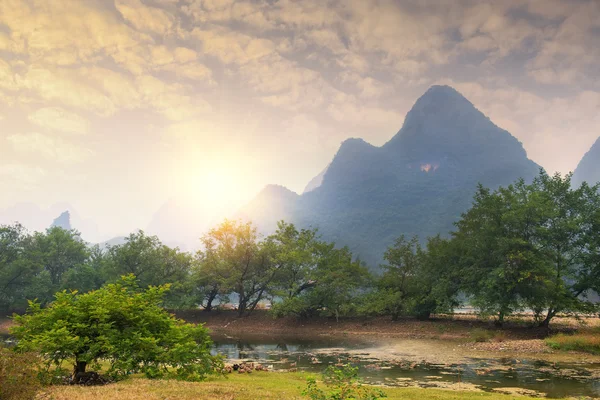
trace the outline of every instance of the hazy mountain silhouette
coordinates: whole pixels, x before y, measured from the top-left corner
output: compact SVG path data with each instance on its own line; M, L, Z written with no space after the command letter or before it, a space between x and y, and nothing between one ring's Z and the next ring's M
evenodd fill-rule
M309 182L304 189L303 194L311 191L317 188L322 184L324 176L327 171L329 167L329 164L328 166L310 181Z
M296 217L298 204L300 196L294 192L280 185L267 185L257 196L238 213L237 218L245 220L251 220L257 227L260 232L265 233L272 233L275 229L278 221L282 220L291 221Z
M65 218L64 213L68 213L69 226L74 229L80 232L83 239L92 243L101 241L106 238L99 232L97 224L93 220L81 217L74 207L67 203L57 203L47 208L39 206L33 203L22 202L4 209L0 209L0 224L12 224L18 222L30 231L45 231L48 227L53 226L57 220L60 224L61 218ZM56 218L57 214L61 216Z
M584 156L578 165L573 175L572 182L574 187L580 186L582 182L586 181L588 184L593 185L600 182L600 138L598 138L587 153Z
M418 235L422 238L451 231L453 224L470 205L477 183L493 188L510 183L521 177L531 180L541 168L528 158L522 144L508 132L496 126L457 91L447 86L433 86L417 101L406 117L403 127L391 140L381 147L375 147L361 139L349 139L344 141L324 174L321 184L299 196L282 187L269 186L242 211L242 215L255 222L264 233L273 232L277 220L284 219L304 227L317 227L325 239L348 246L373 267L380 262L386 248L400 235Z
M66 211L62 213L52 222L51 227L59 227L66 230L70 230L72 229L69 211Z

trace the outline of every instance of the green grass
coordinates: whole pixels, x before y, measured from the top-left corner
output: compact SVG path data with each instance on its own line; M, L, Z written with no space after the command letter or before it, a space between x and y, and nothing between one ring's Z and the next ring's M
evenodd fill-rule
M600 355L600 328L590 329L592 330L583 331L573 334L558 334L546 339L546 344L554 349L566 351L577 351Z
M251 374L232 374L225 377L216 377L204 382L184 382L169 380L149 380L141 378L134 378L114 384L95 387L61 386L51 387L45 395L54 400L157 400L161 399L204 400L262 399L267 400L293 400L308 399L301 396L302 389L306 387L306 378L313 375L302 373L255 372ZM463 400L482 399L495 400L528 399L528 397L515 396L489 393L412 388L384 388L389 399L416 400Z

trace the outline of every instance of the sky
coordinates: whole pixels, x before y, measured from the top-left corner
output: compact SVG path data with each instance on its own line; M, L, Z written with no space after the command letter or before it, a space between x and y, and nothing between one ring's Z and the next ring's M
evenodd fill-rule
M278 183L298 192L330 162L342 141L355 136L380 146L399 130L414 101L433 84L447 84L456 88L497 124L519 138L531 158L550 172L571 172L600 133L600 0L505 0L499 1L361 0L0 0L0 209L28 202L43 207L66 203L98 225L98 238L123 234L148 225L159 208L170 199L183 199L216 215L237 208L251 199L267 183Z

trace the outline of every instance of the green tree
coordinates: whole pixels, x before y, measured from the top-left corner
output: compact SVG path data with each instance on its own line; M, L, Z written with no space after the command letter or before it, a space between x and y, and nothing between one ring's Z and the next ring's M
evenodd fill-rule
M60 368L65 361L73 365L73 377L76 382L85 374L88 365L98 368L101 360L109 364L108 374L116 378L124 377L131 373L140 372L151 378L170 377L195 380L204 378L220 361L210 355L211 341L205 328L201 325L188 324L176 319L161 307L164 295L168 290L168 285L141 290L134 276L123 277L121 282L107 285L98 290L83 294L65 291L57 293L53 302L46 309L36 302L30 302L30 307L25 315L13 317L16 324L10 331L18 340L17 351L38 351L49 370L52 365Z
M213 230L208 233L201 238L204 250L197 252L196 259L194 265L192 278L194 285L194 289L196 301L206 312L212 312L215 302L223 303L228 300L227 294L231 291L228 280L231 275L230 265L224 253L224 246L220 246L218 243L220 236Z
M103 272L105 261L104 253L97 244L89 249L89 256L85 263L68 270L63 274L62 290L76 290L80 292L86 292L98 289L105 283Z
M576 189L572 189L570 174L564 177L559 174L551 176L541 173L532 184L539 189L539 206L543 212L543 222L536 225L535 244L542 256L539 271L540 278L535 293L537 294L536 305L545 309L545 316L539 324L547 327L554 316L561 312L569 312L592 311L596 306L585 297L592 289L597 288L597 277L600 276L599 251L598 247L600 232L598 228L600 204L600 185L590 187L585 183Z
M298 286L300 290L296 290L291 297L286 297L274 306L273 311L276 316L295 315L301 318L308 318L318 315L333 316L337 318L355 312L360 293L370 280L370 275L367 269L360 260L354 260L351 252L347 247L336 249L334 243L316 242L313 245L313 254L314 260L311 268L305 271L305 284Z
M584 185L576 189L572 189L569 175L562 177L559 173L551 177L542 171L529 185L522 180L493 192L480 186L474 198L473 207L462 216L452 240L461 255L456 267L462 276L461 285L474 304L487 313L496 315L498 324L502 324L506 316L519 309L530 308L535 312L541 326L547 326L555 315L560 312L592 311L595 307L585 296L595 288L596 277L600 275L598 236L600 201L599 186L591 187Z
M411 315L425 320L434 312L451 311L456 305L456 296L458 288L449 275L449 241L442 239L438 236L428 240L426 248L422 248L417 237L408 240L402 235L389 247L384 256L386 264L382 266L383 273L376 281L375 290L366 295L361 309L362 313L381 315L391 315L393 321L404 315Z
M205 247L205 258L209 264L210 270L207 282L209 288L214 284L215 289L224 292L232 292L238 298L238 312L240 316L251 313L266 294L268 288L276 275L276 267L271 256L270 247L260 240L256 228L249 222L245 223L238 221L225 220L221 225L210 230L203 240Z
M4 225L0 226L0 310L8 310L22 307L26 307L26 294L42 267L37 263L33 262L30 257L32 242L32 238L20 224L13 225Z
M383 272L377 283L377 289L367 297L366 309L377 314L392 315L392 320L396 320L402 315L407 315L411 313L417 299L421 294L421 288L418 281L423 262L423 252L416 236L409 241L402 236L384 253L384 259L387 263L382 266Z
M52 289L57 290L61 287L63 275L70 269L83 265L89 256L89 251L86 244L81 238L78 232L74 230L68 230L58 227L53 227L48 229L45 233L36 232L33 237L33 256L36 262L38 262L48 274Z
M316 284L315 278L313 272L316 268L317 252L318 246L321 245L318 240L316 229L304 229L298 230L294 225L280 221L276 232L267 238L271 251L274 262L278 267L278 272L271 289L271 295L287 300L293 299L312 287Z
M521 209L522 204L517 201L528 188L522 180L515 185L510 185L507 189L502 188L494 192L479 186L475 195L472 208L465 213L456 225L458 229L453 235L455 242L461 251L460 268L462 276L462 290L471 297L471 303L480 309L482 313L494 315L498 325L502 325L506 316L523 307L521 294L527 292L525 281L531 274L533 263L527 252L528 242L522 237L527 232L522 232L519 226L525 216Z
M161 243L157 236L148 236L142 230L128 235L125 244L109 247L103 262L103 269L106 282L117 282L122 275L134 274L142 287L153 285L171 284L171 289L166 297L166 302L169 307L181 307L189 305L189 296L191 288L190 280L192 269L193 258L190 254L182 252L177 248L171 248Z

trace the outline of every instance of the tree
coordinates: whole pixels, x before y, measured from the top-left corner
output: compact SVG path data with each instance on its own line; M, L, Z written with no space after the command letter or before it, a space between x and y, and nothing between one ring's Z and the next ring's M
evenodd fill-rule
M308 318L318 315L335 316L337 320L340 316L349 314L357 308L356 302L359 298L360 292L370 280L369 272L360 260L353 260L353 255L347 247L336 249L334 244L318 241L313 244L313 259L312 266L305 271L305 284L300 286L292 296L283 298L281 302L274 306L273 311L276 316L295 315L301 318Z
M506 316L519 309L528 308L533 310L541 326L547 327L554 316L561 312L577 312L594 310L594 305L585 297L591 290L595 289L600 275L599 252L600 203L599 186L590 187L586 184L572 190L570 174L563 178L559 173L551 177L542 171L529 185L521 179L513 185L493 191L479 187L474 199L473 207L462 216L452 240L460 251L461 256L457 267L463 277L461 282L463 291L472 296L473 303L485 312L497 315L497 323L502 324Z
M457 284L453 284L449 273L449 242L438 237L430 238L425 249L420 246L417 236L407 240L404 236L400 236L393 245L389 247L384 256L386 264L382 266L383 274L377 279L374 291L367 294L361 311L368 314L385 315L391 315L393 321L404 315L411 315L423 319L429 318L432 313L438 311L451 311L456 305Z
M197 303L203 307L206 312L211 312L216 301L222 302L228 300L227 295L231 289L228 280L231 274L228 262L223 256L223 248L218 245L216 236L213 230L201 238L205 250L197 253L194 265L192 279L194 283L195 296Z
M535 243L542 256L539 271L540 278L536 287L538 307L545 309L545 316L539 325L547 327L554 316L561 312L591 311L596 307L584 296L597 286L597 278L600 274L600 265L597 261L600 257L599 240L600 185L590 186L585 183L576 189L572 189L571 174L563 177L559 173L551 177L541 172L533 184L539 191L539 203L543 213L543 222L536 225Z
M150 378L171 377L196 380L204 378L220 361L210 355L211 341L205 328L201 325L188 324L176 319L160 307L164 295L168 290L168 285L141 290L133 275L129 275L117 283L109 284L98 290L83 294L65 291L57 293L53 302L46 309L36 302L31 302L26 315L13 317L16 324L10 331L18 340L17 351L38 351L49 369L53 365L59 368L66 361L73 365L73 377L76 382L83 377L89 364L99 369L99 361L106 361L109 365L108 373L116 379L138 371Z
M316 284L313 273L316 267L316 259L317 249L320 244L318 240L316 229L304 229L298 230L294 225L280 221L276 232L267 238L270 246L274 262L279 268L271 289L271 295L284 299L290 300L296 297L312 287Z
M377 290L369 295L366 303L368 311L380 314L387 314L392 316L392 320L396 320L402 315L410 314L415 305L416 297L420 294L421 290L418 283L419 275L422 269L423 252L416 237L408 240L402 235L395 241L394 245L389 247L384 255L384 260L388 263L382 266L384 271L377 283Z
M502 325L506 316L522 307L522 294L527 292L526 283L534 264L528 250L528 242L524 238L527 234L521 226L523 219L528 217L521 209L523 202L518 200L527 197L528 188L522 180L515 185L493 192L486 188L479 186L475 195L473 207L463 214L462 218L456 225L458 229L453 235L453 240L461 250L460 269L462 276L462 290L471 297L471 302L485 314L495 315L497 324Z
M66 230L57 226L49 228L45 233L36 232L33 238L34 254L35 260L42 265L44 270L48 272L50 283L53 289L58 290L62 283L63 276L67 270L83 265L90 254L85 243L81 238L78 232L74 230Z
M213 288L211 294L215 291L232 292L238 297L238 314L241 316L252 312L264 297L270 284L274 279L276 272L276 267L272 259L269 246L264 242L259 241L259 236L255 227L249 222L245 223L238 221L226 220L216 228L210 230L203 240L205 247L204 257L210 276L205 285Z
M105 279L110 282L116 282L124 275L133 274L140 281L140 286L145 287L152 285L171 284L171 289L166 297L166 303L172 307L178 307L188 305L189 301L187 297L191 289L189 280L191 276L192 266L192 255L182 252L177 248L171 248L161 243L157 236L148 236L142 230L128 235L125 244L109 247L103 265Z
M63 276L62 289L65 290L76 290L80 292L86 292L98 289L106 282L103 276L103 270L105 263L105 254L97 244L89 249L89 256L85 263L74 267L66 271Z
M31 249L31 237L20 224L16 224L11 226L5 225L0 226L0 310L7 310L26 306L25 297L29 287L35 279L41 268L38 264L34 263L29 257Z

